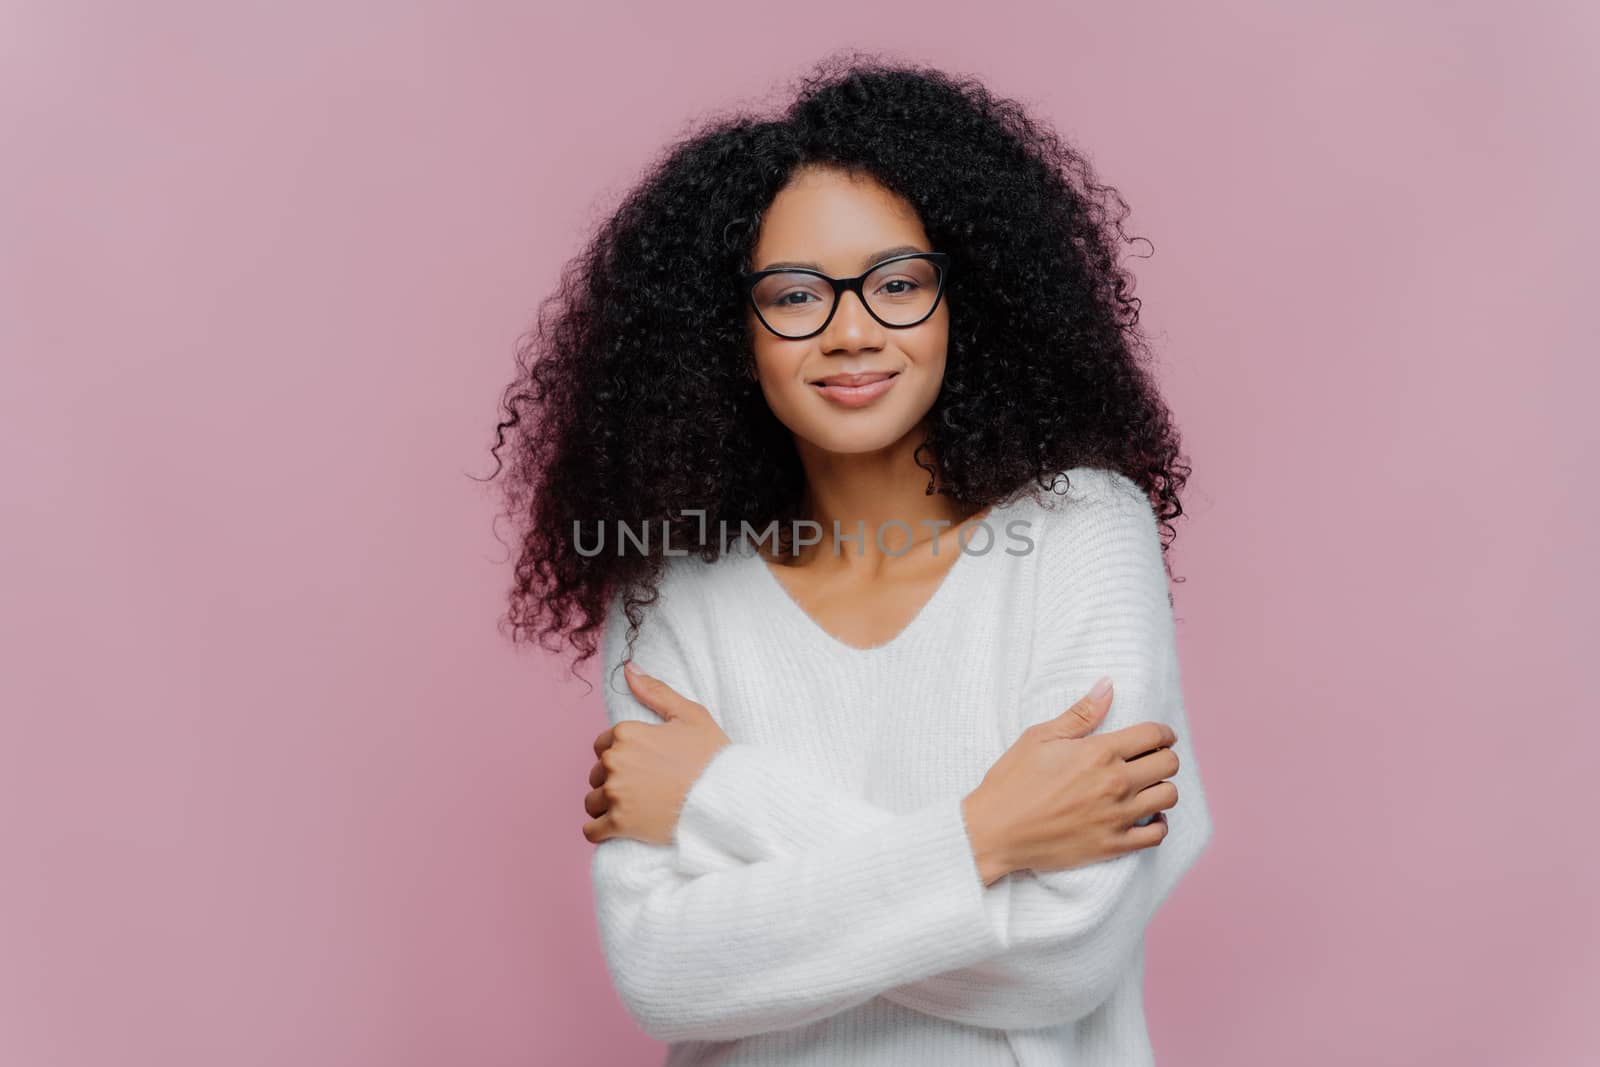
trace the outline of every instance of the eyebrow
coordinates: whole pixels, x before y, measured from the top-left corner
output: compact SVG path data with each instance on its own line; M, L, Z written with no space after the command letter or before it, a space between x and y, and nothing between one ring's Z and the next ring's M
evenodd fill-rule
M861 267L863 271L881 261L896 256L929 251L929 250L910 245L899 245L872 253L862 260ZM778 261L758 269L758 271L797 268L807 269L823 272L823 268L818 263L811 261Z

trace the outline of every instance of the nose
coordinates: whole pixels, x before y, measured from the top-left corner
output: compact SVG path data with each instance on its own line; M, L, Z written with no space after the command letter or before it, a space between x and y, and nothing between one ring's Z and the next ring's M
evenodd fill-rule
M883 327L870 314L859 296L854 291L841 294L832 319L819 339L822 349L827 351L845 348L878 347L882 344Z

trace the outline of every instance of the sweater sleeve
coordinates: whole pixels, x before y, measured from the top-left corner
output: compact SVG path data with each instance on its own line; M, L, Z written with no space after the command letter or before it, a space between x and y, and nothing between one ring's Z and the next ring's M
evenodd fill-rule
M1175 635L1154 513L1136 485L1118 475L1088 470L1075 472L1089 491L1053 520L1040 574L1037 644L1018 719L1019 728L1054 717L1081 697L1101 674L1111 674L1115 687L1113 705L1098 733L1146 721L1164 722L1177 732L1179 805L1167 812L1170 833L1159 845L1095 864L1062 871L1018 871L984 888L984 906L1003 949L988 960L888 990L883 996L912 1009L972 1025L1011 1029L1056 1025L1082 1018L1109 997L1157 909L1203 849L1212 831L1178 683ZM676 832L680 869L688 873L721 870L810 850L842 835L888 824L894 814L859 797L839 790L775 750L737 742L720 751L687 795Z
M665 1042L730 1039L806 1024L854 1007L890 988L978 962L1000 949L984 903L984 890L958 798L951 797L909 813L833 835L813 848L695 875L679 869L675 848L618 836L594 845L591 870L599 935L609 973L625 1007L646 1032ZM662 721L632 695L620 673L625 622L613 607L602 638L605 701L609 720ZM697 691L652 613L639 633L635 652L656 676L683 693Z

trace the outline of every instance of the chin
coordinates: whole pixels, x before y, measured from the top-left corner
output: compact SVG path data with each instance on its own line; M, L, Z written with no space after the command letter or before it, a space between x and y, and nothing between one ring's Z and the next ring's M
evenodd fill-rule
M803 385L804 392L786 392L784 410L773 409L779 419L796 437L825 452L842 455L871 453L889 448L914 431L931 409L937 395L922 397L907 392L883 397L885 403L854 409L839 407L812 392L813 386ZM897 383L899 390L915 384L916 377L902 375L903 380Z
M797 435L823 451L840 455L863 454L885 450L902 440L915 429L920 420L916 418L907 419L902 413L885 413L868 417L826 416L821 419L808 419L802 428L791 427Z

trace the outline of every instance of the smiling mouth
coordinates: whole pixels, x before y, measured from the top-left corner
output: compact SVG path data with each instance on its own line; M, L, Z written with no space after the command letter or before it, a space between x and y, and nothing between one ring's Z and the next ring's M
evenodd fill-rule
M832 386L839 387L857 387L876 383L897 376L899 372L878 372L854 374L833 375L825 378L812 381L812 385L821 388Z
M811 383L822 399L841 408L852 409L866 409L891 391L900 372L873 372L857 374L833 375Z

